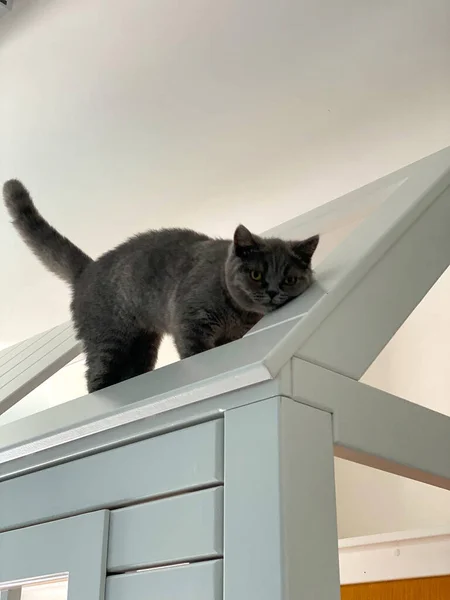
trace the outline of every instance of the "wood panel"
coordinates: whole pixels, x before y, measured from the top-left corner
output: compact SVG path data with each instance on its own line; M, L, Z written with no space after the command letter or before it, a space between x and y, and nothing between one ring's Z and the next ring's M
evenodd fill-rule
M158 600L222 600L222 561L220 560L146 571L107 577L106 588L106 600Z
M331 415L285 398L272 398L265 401L227 411L225 417L224 558L224 600L339 600L339 579Z
M68 597L72 600L103 600L106 575L106 561L109 520L109 511L100 511L16 530L0 534L0 585L58 575L69 575L69 586ZM32 494L28 499L32 502Z
M333 414L334 450L336 456L374 468L450 490L450 417L361 383L301 359L293 358L292 363L293 397L312 406L316 406Z
M448 600L450 597L450 576L442 577L424 578L383 582L367 583L344 586L341 589L341 600Z
M86 511L124 506L133 502L150 499L155 496L168 495L223 483L223 422L219 420L205 423L158 436L0 483L0 531Z
M107 567L109 571L121 572L164 564L189 562L222 556L223 550L223 488L216 488L154 501L113 511L111 517Z
M62 324L21 342L0 352L0 414L2 414L38 386L67 364L81 352L81 344L77 341L71 321Z

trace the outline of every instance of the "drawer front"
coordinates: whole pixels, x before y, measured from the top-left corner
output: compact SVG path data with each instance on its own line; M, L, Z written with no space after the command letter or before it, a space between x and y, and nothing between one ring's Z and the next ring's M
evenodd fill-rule
M113 576L107 577L105 600L163 600L222 600L223 595L222 586L222 560L203 563L152 570L144 572Z
M0 531L86 511L115 507L150 498L223 483L223 420L218 420L172 432L70 462L0 483Z
M223 550L223 488L216 488L163 499L110 512L111 514L107 566L109 572L120 572L166 564L221 557Z

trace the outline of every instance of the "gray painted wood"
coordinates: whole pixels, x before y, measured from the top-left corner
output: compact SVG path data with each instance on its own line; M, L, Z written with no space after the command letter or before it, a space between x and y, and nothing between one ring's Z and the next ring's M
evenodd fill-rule
M0 483L0 530L12 528L85 511L118 506L156 496L223 483L223 422L218 420L152 438L64 464Z
M111 516L107 566L109 572L121 572L164 564L188 562L223 556L223 488L217 488L155 501L112 511Z
M67 322L60 325L40 333L28 339L22 341L9 348L4 348L0 354L0 376L2 385L11 379L17 371L20 371L22 366L26 367L28 360L33 359L36 352L41 357L51 348L55 345L59 345L72 332L70 323Z
M0 368L3 368L6 363L17 353L32 343L36 336L31 338L21 341L13 345L7 347L0 350Z
M106 586L106 600L165 600L222 600L222 560L160 569L137 573L114 576L108 576Z
M291 327L288 323L276 328L270 328L252 336L211 350L156 370L152 372L132 379L8 424L0 428L0 464L8 461L122 425L224 394L259 384L273 378L262 362L267 353L282 340Z
M0 600L21 600L22 591L21 587L18 587L7 590L0 591Z
M450 158L448 152L436 161L419 164L409 179L396 189L391 198L361 224L316 270L318 282L327 292L292 329L263 361L273 375L294 355L358 379L373 361L380 351L450 263L450 240L447 234L450 224L450 199L444 193L450 184ZM420 247L423 252L416 262L412 247Z
M106 557L108 526L108 511L101 511L0 534L0 584L34 579L50 575L69 574L68 600L103 600L106 575Z
M419 174L401 186L390 200L339 249L336 265L323 264L322 268L339 274L329 280L329 294L318 310L323 313L328 308L327 315L296 352L297 356L340 373L359 379L412 311L450 264L450 172L439 180L436 174ZM354 263L347 276L343 276L344 265L350 266ZM325 285L320 268L317 277ZM331 341L339 339L339 345ZM311 314L311 320L318 318Z
M74 331L71 323L67 322L3 350L0 354L0 415L73 359L81 352L81 344L76 340Z
M297 600L301 598L336 600L340 597L334 475L332 427L331 414L282 398L277 398L229 411L225 416L224 560L224 600Z
M292 359L293 397L299 401L314 405L333 414L335 454L349 460L450 490L450 417L436 412L299 359Z
M176 409L162 412L153 416L126 423L113 429L109 428L87 437L78 437L69 442L62 445L52 446L44 450L34 452L4 463L0 465L0 481L21 475L57 464L90 455L139 440L216 419L221 419L225 410L283 394L291 395L290 363L278 379L265 381L253 386L223 394L195 403L189 403Z

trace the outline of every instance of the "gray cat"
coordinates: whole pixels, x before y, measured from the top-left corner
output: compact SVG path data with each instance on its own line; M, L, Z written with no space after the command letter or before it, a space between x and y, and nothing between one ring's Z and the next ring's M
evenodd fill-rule
M285 242L279 239L263 239L253 234L241 224L236 228L233 240L215 239L188 229L167 229L146 232L133 237L94 261L49 224L36 209L28 192L18 180L10 180L3 187L4 200L15 227L29 247L45 266L72 287L71 309L76 332L86 352L88 391L92 392L144 373L154 368L163 334L172 334L181 359L185 358L240 338L265 315L303 293L312 283L311 260L319 240L318 235L302 241Z

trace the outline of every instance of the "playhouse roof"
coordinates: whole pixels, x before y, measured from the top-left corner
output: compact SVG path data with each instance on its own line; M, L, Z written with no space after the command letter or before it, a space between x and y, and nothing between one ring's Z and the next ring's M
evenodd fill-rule
M317 233L322 235L315 266L316 281L306 293L285 307L266 317L242 339L98 392L71 401L0 428L0 475L2 465L74 440L82 439L99 432L112 431L119 426L130 426L138 420L164 413L169 420L172 409L185 407L186 412L205 400L216 399L210 410L221 410L221 402L233 403L233 394L257 386L273 386L273 394L282 394L285 383L292 375L292 358L296 357L356 380L360 378L399 327L450 263L450 147L264 233L285 238L300 238ZM0 352L0 414L63 366L80 352L70 322Z

